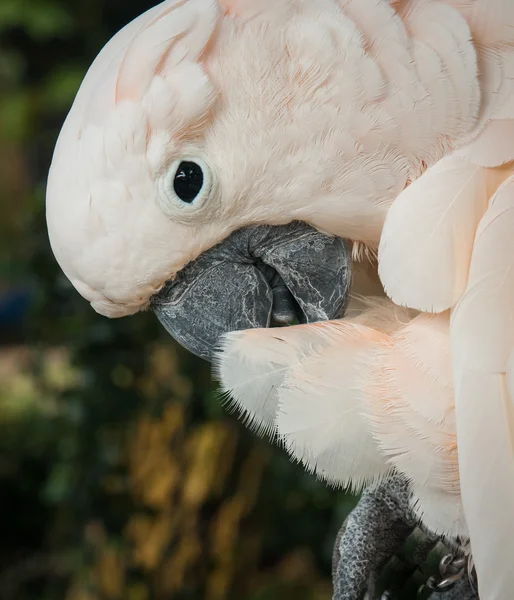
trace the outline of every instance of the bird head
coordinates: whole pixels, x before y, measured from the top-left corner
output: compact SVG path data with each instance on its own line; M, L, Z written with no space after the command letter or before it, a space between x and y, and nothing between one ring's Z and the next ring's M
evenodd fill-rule
M209 359L220 335L231 330L335 318L343 313L350 287L350 249L345 239L377 246L388 203L404 184L396 171L390 150L377 132L382 119L379 104L384 82L376 64L366 55L363 37L335 0L258 0L167 0L130 23L105 46L88 71L60 134L52 161L47 190L47 220L52 249L66 276L99 314L118 318L151 307L171 334L194 353Z

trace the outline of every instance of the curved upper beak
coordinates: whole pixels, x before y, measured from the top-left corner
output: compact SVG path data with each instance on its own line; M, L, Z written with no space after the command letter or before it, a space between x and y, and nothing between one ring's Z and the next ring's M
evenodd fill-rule
M183 346L200 357L210 360L222 335L231 331L327 320L342 316L347 304L351 282L351 256L346 242L342 239L323 234L303 223L295 222L285 226L255 226L241 229L188 265L151 300L152 308L167 331Z

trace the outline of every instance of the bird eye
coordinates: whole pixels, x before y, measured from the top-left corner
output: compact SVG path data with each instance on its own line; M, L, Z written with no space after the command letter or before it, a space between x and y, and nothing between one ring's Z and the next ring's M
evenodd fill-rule
M198 211L202 209L207 201L212 195L214 184L213 174L208 164L198 157L183 156L173 162L158 180L157 184L159 192L156 199L162 211L174 220L191 218L198 219Z
M202 167L195 162L189 161L181 161L178 166L174 177L173 186L175 193L179 199L183 202L190 204L201 194L205 181L205 176Z

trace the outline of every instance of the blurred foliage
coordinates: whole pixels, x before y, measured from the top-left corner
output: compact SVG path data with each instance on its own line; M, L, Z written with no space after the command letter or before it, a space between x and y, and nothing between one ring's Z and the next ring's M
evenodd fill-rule
M226 413L211 382L209 367L175 346L149 314L112 322L98 316L71 288L59 270L49 249L44 214L45 179L58 131L89 64L115 31L153 4L146 0L0 0L0 531L0 599L5 600L230 600L321 600L330 598L330 559L334 534L356 500L327 488L288 460L283 452L258 439Z

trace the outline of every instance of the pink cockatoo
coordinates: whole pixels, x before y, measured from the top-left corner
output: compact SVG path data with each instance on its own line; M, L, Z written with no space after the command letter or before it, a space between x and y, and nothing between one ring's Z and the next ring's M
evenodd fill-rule
M225 339L217 361L225 389L235 389L233 377L255 367L263 377L240 400L251 414L283 438L289 450L331 480L356 484L383 478L393 467L411 480L417 508L428 526L446 535L468 534L483 600L508 599L514 586L514 450L511 376L514 297L511 264L514 143L510 143L514 120L514 1L502 0L167 0L136 19L106 45L88 72L58 140L48 182L47 215L52 248L67 277L100 314L120 318L151 306L170 333L193 352L210 359L227 332L298 321L304 325L287 329L238 333ZM347 304L350 281L349 249L344 239L352 241L355 249L378 250L380 278L394 303L439 316L408 314L381 300L380 309L364 310L358 321L313 325L308 323L340 317ZM318 414L332 417L328 434L317 420ZM298 424L306 417L310 426L303 432ZM346 411L356 416L344 424Z

